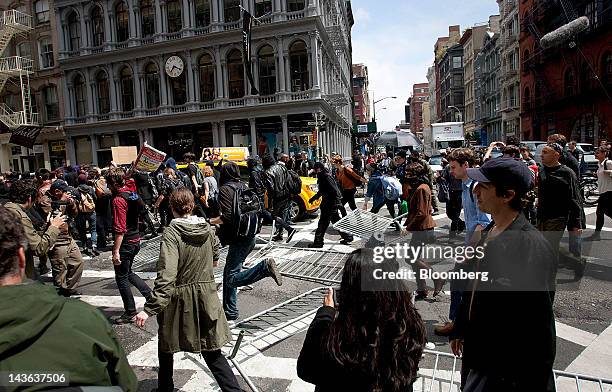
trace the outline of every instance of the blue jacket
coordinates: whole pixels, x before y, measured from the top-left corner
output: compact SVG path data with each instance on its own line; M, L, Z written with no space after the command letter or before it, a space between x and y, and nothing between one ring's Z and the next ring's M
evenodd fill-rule
M371 205L376 206L385 202L384 191L382 181L381 173L377 171L372 174L369 179L366 194L365 196L372 199L373 204Z

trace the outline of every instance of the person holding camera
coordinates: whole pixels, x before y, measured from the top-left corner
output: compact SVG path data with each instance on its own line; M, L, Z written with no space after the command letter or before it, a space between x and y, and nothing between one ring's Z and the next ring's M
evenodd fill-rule
M50 186L50 195L52 199L52 210L51 217L54 218L62 215L66 216L67 224L61 228L54 247L49 252L49 257L52 267L52 272L54 283L58 290L59 294L64 296L81 295L76 289L78 285L83 271L83 259L79 248L72 236L69 229L70 224L69 220L74 220L78 211L74 198L70 193L75 191L64 180L57 180Z
M66 221L66 217L62 215L57 216L51 220L45 230L41 231L35 229L34 225L27 212L32 208L37 195L37 189L30 182L23 180L18 180L14 182L9 190L9 202L5 204L5 207L16 215L23 225L25 236L28 242L28 247L25 253L26 260L25 273L27 278L32 279L36 278L36 271L34 267L34 254L38 257L45 255L53 247L57 240L61 229L67 228Z

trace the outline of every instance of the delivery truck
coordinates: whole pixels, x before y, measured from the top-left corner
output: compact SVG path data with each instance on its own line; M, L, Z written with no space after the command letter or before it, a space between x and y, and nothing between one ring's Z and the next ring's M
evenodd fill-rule
M429 129L424 130L424 152L429 156L438 155L440 150L450 148L455 148L463 146L465 142L463 122L445 122L443 123L432 123Z

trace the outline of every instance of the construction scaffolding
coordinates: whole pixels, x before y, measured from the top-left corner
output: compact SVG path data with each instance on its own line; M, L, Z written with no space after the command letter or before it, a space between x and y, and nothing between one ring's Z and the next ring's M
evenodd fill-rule
M21 107L17 110L3 103L0 104L0 120L9 128L13 130L19 128L28 127L37 128L39 125L38 113L33 113L30 90L30 76L33 72L33 61L27 58L18 56L0 57L0 94L7 83L9 83L19 87ZM8 10L0 12L0 56L3 55L12 39L15 37L27 35L33 29L32 17L16 10Z

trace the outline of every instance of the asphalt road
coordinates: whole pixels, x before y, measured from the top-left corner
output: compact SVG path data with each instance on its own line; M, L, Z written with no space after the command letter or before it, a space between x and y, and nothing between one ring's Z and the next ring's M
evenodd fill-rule
M555 368L612 379L612 284L612 222L607 219L601 242L584 242L583 253L589 260L584 277L576 282L571 270L560 269L558 276L558 289L554 306L557 322L557 352ZM264 340L245 347L237 357L241 367L250 377L260 391L313 391L315 387L298 379L295 367L305 334L304 330L313 316L309 316L300 322L277 331ZM140 380L139 390L145 391L156 387L157 356L156 351L157 323L151 318L144 329L131 325L113 326ZM109 251L98 257L86 260L85 272L80 288L84 295L82 299L98 307L109 317L122 314L122 305L113 275ZM286 277L283 286L279 287L270 279L265 279L238 293L238 300L241 320L325 285ZM175 385L182 390L218 391L203 361L198 356L179 353L175 357ZM450 296L446 292L437 298L417 302L417 307L427 326L429 340L438 352L450 352L447 339L433 335L434 324L447 320ZM300 230L290 244L296 248L304 247L312 241L317 220L310 219L295 224ZM313 294L308 299L306 306L282 308L286 316L283 322L313 311L322 303L322 295ZM326 249L344 253L365 245L358 239L350 247L338 244L340 238L336 230L330 229L326 238ZM443 243L448 234L449 219L443 214L436 216L436 235ZM433 357L428 354L420 364L421 374L430 374L433 367ZM451 361L442 357L439 363L439 370L451 370ZM594 225L594 207L586 210L588 225ZM145 271L142 275L152 287L155 273ZM503 355L503 336L499 340L490 342ZM433 269L448 269L448 263L441 263ZM270 227L264 227L262 238L270 232ZM243 379L239 377L244 389L249 390ZM144 298L137 298L137 303L142 306ZM585 237L592 232L592 228L585 230ZM380 215L388 215L384 208ZM567 236L562 246L567 247ZM274 325L269 325L267 330L274 329ZM391 228L389 235L396 236ZM153 271L152 264L146 269ZM527 329L530 320L525 320Z

